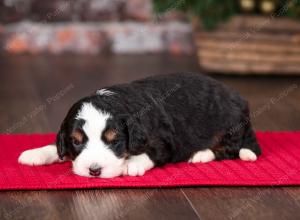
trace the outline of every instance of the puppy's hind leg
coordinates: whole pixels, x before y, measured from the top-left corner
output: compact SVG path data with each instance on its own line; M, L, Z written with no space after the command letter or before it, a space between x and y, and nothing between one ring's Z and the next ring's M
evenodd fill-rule
M248 161L255 161L257 160L257 156L254 152L249 149L245 148L241 148L239 152L239 157L241 160Z
M244 133L243 142L243 146L239 151L239 157L241 160L248 161L253 161L257 160L257 155L258 157L261 153L261 150L259 145L258 144L256 139L255 134L252 129L251 125L250 123L246 125Z
M49 145L39 148L28 150L25 151L19 156L18 161L20 164L31 165L29 166L43 165L50 164L61 161L59 158L57 151L57 147L54 145Z

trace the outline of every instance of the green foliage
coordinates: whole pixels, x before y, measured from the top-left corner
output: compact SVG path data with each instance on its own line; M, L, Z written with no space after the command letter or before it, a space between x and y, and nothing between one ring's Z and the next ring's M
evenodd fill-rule
M286 8L287 6L287 10L286 15L290 17L300 19L300 1L298 0L293 0L289 2L288 1Z
M205 29L212 29L216 27L219 23L224 21L233 15L240 13L238 2L240 2L236 0L154 0L154 8L156 12L161 13L166 13L173 10L179 10L190 13L200 18L202 22ZM287 16L296 19L300 19L300 0L274 0L277 10L272 14L278 15L277 17ZM256 11L252 12L254 15L260 13L257 11L258 5L256 5ZM262 1L255 1L257 4Z
M217 24L225 20L238 12L237 0L154 0L154 9L159 13L166 13L172 10L179 10L187 12L191 12L194 15L200 17L203 24L204 28L211 29L217 26Z

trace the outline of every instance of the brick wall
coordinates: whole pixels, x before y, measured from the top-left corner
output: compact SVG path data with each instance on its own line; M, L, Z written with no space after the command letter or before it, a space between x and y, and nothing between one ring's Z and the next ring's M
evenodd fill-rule
M109 52L114 53L150 53L167 52L179 54L193 52L192 34L192 30L185 16L173 10L176 5L176 1L174 1L174 7L170 6L170 10L164 14L155 14L152 9L152 5L151 0L53 0L0 0L0 41L1 51L12 53L58 53L71 52L79 53L96 54Z

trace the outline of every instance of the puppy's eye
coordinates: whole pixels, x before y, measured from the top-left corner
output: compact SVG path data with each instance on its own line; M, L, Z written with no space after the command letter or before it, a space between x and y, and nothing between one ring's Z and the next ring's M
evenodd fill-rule
M75 131L71 134L72 142L74 145L79 145L83 143L83 136L82 132L79 131Z
M105 131L103 136L104 136L105 141L109 142L113 142L116 138L117 136L117 131L114 129L109 129Z
M80 142L76 139L73 138L72 141L74 145L80 145L82 143Z

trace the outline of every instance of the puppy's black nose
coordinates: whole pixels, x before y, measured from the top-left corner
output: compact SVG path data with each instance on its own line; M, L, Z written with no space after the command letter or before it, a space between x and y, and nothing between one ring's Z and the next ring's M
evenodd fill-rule
M92 176L100 176L101 172L101 167L97 164L92 164L89 169L89 174Z

